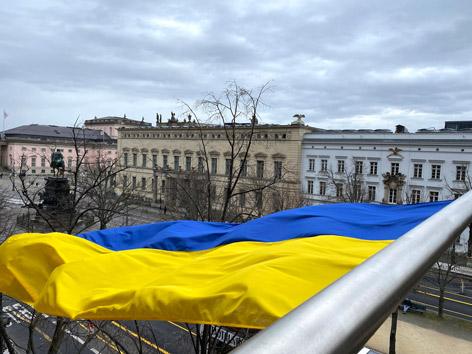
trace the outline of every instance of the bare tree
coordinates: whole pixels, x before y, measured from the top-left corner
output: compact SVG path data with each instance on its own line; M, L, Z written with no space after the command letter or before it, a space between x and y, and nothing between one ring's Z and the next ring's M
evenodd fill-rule
M85 165L83 172L79 177L80 193L86 194L86 203L85 208L97 218L100 230L106 229L109 223L115 218L129 213L129 206L133 201L135 194L130 181L123 176L124 168L117 166L117 160L111 161L112 160L99 159L95 163ZM118 191L117 185L121 186Z
M347 165L345 160L338 160L336 169L331 168L326 171L326 176L328 180L327 187L330 198L338 202L360 203L368 201L368 195L367 184L365 178L365 171L362 160L357 161L352 159Z
M14 233L16 226L15 220L16 220L15 216L11 209L7 204L8 200L8 192L4 190L0 190L0 245L10 236ZM3 310L3 295L4 294L0 293L0 353L3 353L4 347L8 348L9 353L14 353L14 349L12 345L11 341L6 331L6 326L8 319L6 315Z
M194 201L193 206L201 220L214 221L226 221L231 208L232 199L239 194L238 187L241 180L247 175L249 160L249 152L254 141L254 136L259 120L259 109L264 106L262 96L271 89L268 82L256 90L248 90L238 85L235 81L231 81L221 95L217 95L212 92L206 94L204 98L198 102L194 108L185 102L181 102L189 117L193 116L200 133L199 167L197 170L200 174L198 186L205 189L205 204L197 202L189 195L187 197ZM215 176L211 169L211 144L206 138L205 130L215 123L222 126L224 138L227 144L228 150L225 155L226 169L224 176ZM200 119L198 112L202 111L206 119ZM216 209L215 203L219 204Z
M456 168L456 179L452 182L446 180L447 187L453 198L456 199L458 198L472 189L472 177L470 173L469 165L457 165ZM469 224L469 234L467 244L467 257L472 257L472 224Z
M53 207L44 206L41 202L41 198L46 201L48 185L42 186L36 179L27 177L28 167L21 162L21 171L19 180L14 187L24 204L38 216L49 230L66 232L72 234L81 232L97 221L101 229L105 228L112 219L127 212L129 203L132 197L129 184L122 181L118 177L127 169L118 165L115 160L107 159L103 155L99 155L94 161L89 161L88 150L92 148L94 143L89 141L82 128L74 127L72 131L75 154L75 163L62 173L68 177L66 182L60 185L64 187L48 198L55 198ZM66 333L70 332L71 321L67 319L58 317L55 321L55 331L47 353L57 353ZM34 332L37 321L31 320L28 325L30 333ZM28 348L34 352L33 336L31 336ZM116 182L121 184L120 193L115 193ZM90 222L85 221L88 217Z
M22 199L24 204L33 210L39 216L51 231L63 231L70 234L82 232L94 223L95 217L101 228L105 228L114 217L127 212L127 205L131 198L132 193L129 183L122 183L119 176L125 171L126 167L122 167L117 164L117 160L107 159L103 155L99 155L94 161L89 161L88 151L92 143L87 138L82 128L74 127L72 131L75 154L75 162L64 173L68 178L69 187L59 196L54 201L56 208L48 208L44 206L40 199L47 196L47 183L44 187L35 179L30 179L25 177L28 171L28 167L23 167L23 173L20 177L20 181L15 188ZM121 188L119 194L115 193L114 189L117 182L120 182Z
M438 307L438 317L442 319L443 316L445 297L444 298L446 288L448 284L452 282L455 278L454 270L456 267L456 255L455 244L453 244L445 253L441 259L436 262L435 267L431 271L435 280L432 281L426 278L439 288Z
M164 165L160 170L168 181L166 188L166 200L177 206L176 210L185 213L185 217L206 221L241 221L267 214L267 205L272 205L271 212L288 206L283 194L279 190L286 190L288 185L298 186L295 181L290 180L289 169L284 169L281 162L274 162L274 172L268 170L262 161L253 162L249 158L257 134L264 134L259 125L259 109L264 106L262 97L271 87L266 83L256 90L247 90L232 80L220 96L210 92L193 107L183 101L182 104L186 109L189 119L193 116L200 137L197 169L190 172L170 171ZM203 354L228 351L230 347L227 338L222 341L219 333L228 332L227 328L208 325L197 325L197 337L194 343L194 352ZM212 158L214 159L211 141L206 139L207 134L215 123L220 126L227 149L225 153L225 174L216 174L213 168ZM197 112L203 112L206 118L202 120Z

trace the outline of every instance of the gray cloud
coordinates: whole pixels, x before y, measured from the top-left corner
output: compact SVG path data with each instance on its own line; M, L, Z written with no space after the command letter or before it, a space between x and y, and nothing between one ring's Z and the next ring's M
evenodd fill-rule
M79 1L68 3L57 1L21 1L5 0L0 10L3 21L0 32L0 103L12 118L6 126L34 123L72 124L78 114L86 120L94 116L122 115L154 122L155 111L165 115L178 110L176 97L191 103L202 97L203 92L222 90L228 80L234 79L243 86L256 87L272 79L274 90L264 98L271 108L263 113L263 121L274 123L289 123L294 113L305 113L307 123L321 128L392 128L396 124L404 124L412 130L424 127L442 127L445 120L471 119L472 40L471 3L466 0L397 1L388 3L371 0L355 3L351 1L262 1L255 3L243 0L228 4L218 1L206 1L198 4L188 1L161 3L145 1Z

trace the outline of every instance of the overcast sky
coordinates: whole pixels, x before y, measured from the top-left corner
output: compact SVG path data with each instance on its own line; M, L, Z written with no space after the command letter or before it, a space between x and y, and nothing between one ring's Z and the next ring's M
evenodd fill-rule
M255 88L271 80L273 91L264 97L269 106L262 114L263 123L290 123L295 113L304 114L308 125L328 129L394 129L395 124L404 124L410 131L430 127L443 128L445 120L472 120L472 0L407 0L385 1L378 0L296 1L195 1L91 0L60 1L48 0L2 0L0 4L0 109L7 111L6 129L27 123L72 125L79 115L82 120L106 116L123 116L155 123L156 111L168 119L171 111L181 114L177 98L192 104L208 91L221 92L232 78L245 88Z

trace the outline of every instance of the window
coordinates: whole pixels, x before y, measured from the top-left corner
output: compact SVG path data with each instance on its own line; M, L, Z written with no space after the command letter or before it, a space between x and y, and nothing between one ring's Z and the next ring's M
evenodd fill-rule
M26 147L22 147L22 151L26 151L27 150Z
M212 185L214 186L211 186L210 193L210 197L212 201L215 201L216 199L216 186Z
M136 187L136 183L137 185L136 180L136 176L133 176L132 179L132 188L135 189Z
M198 172L202 173L204 170L204 168L203 157L198 157Z
M389 203L392 204L397 204L397 189L389 189Z
M109 127L109 136L113 135L112 134L112 127Z
M257 178L263 178L264 176L264 161L260 160L257 161L256 170L256 174Z
M466 179L467 166L456 166L456 180L459 181L465 181Z
M42 157L41 160L41 167L45 167L45 161L46 161L45 157Z
M422 178L422 173L423 165L421 164L414 164L414 173L413 177L416 178Z
M191 164L192 158L190 156L186 156L186 171L191 171L192 167Z
M147 154L142 154L142 167L145 168L146 168L147 164Z
M178 156L174 156L174 170L176 171L180 171L180 157Z
M368 186L368 200L371 201L375 201L376 199L376 186Z
M72 167L72 157L68 157L67 164L68 167Z
M274 164L274 179L277 180L281 180L282 178L282 162L280 161L275 161Z
M35 152L36 150L35 146L34 148L33 146L32 151ZM70 150L70 152L71 152L71 151Z
M123 189L126 189L128 186L128 178L125 174L123 177Z
M337 172L340 173L344 173L345 171L345 161L343 160L338 160L337 165L338 163L338 167Z
M154 154L152 156L152 162L153 168L157 168L157 156L158 155Z
M416 204L421 202L421 191L419 190L412 190L411 198L411 202L412 204Z
M430 191L430 202L435 202L439 200L439 192L434 191Z
M71 153L72 153L72 149L68 149L68 152Z
M32 157L31 160L31 166L34 167L36 166L36 157Z
M133 167L137 167L137 154L135 153L133 153Z
M239 200L240 207L244 207L246 203L246 197L245 193L242 193L241 195L240 193Z
M337 184L336 185L336 197L342 197L343 195L343 184L339 183Z
M322 159L321 162L321 170L322 172L326 172L327 170L328 160L324 159Z
M311 181L307 181L307 193L309 194L313 194L313 185L314 185L313 181L309 180Z
M263 206L262 191L255 191L255 205L259 210L262 209Z
M319 194L322 195L326 195L326 182L322 181L319 184Z
M126 151L123 155L124 162L124 166L127 167L128 167L128 154Z
M146 190L146 178L143 177L141 180L141 188L142 190Z
M431 175L431 179L440 179L441 167L441 165L432 165Z
M398 175L399 173L399 163L391 163L391 174L394 175Z
M166 169L168 168L168 157L167 155L163 155L163 168Z
M356 174L362 174L363 172L363 161L356 161L355 164L355 170Z
M232 165L232 159L226 159L225 162L225 174L228 175L231 173Z
M243 177L247 176L247 160L243 160L243 159L240 161L241 175Z
M372 161L370 163L370 174L373 175L377 175L378 173L378 162Z
M315 159L309 159L309 169L310 171L314 171L315 169Z
M211 158L211 173L213 174L217 174L217 160L218 162L217 158Z

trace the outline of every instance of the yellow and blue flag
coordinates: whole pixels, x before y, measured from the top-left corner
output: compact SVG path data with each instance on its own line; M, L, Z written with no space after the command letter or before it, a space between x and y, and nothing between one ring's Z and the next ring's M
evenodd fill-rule
M335 204L304 207L280 212L241 224L188 221L173 221L90 232L75 236L59 233L39 234L29 233L12 236L0 246L0 291L33 306L38 312L71 318L100 319L169 320L183 322L257 328L264 328L293 309L451 202L447 201L411 205Z

